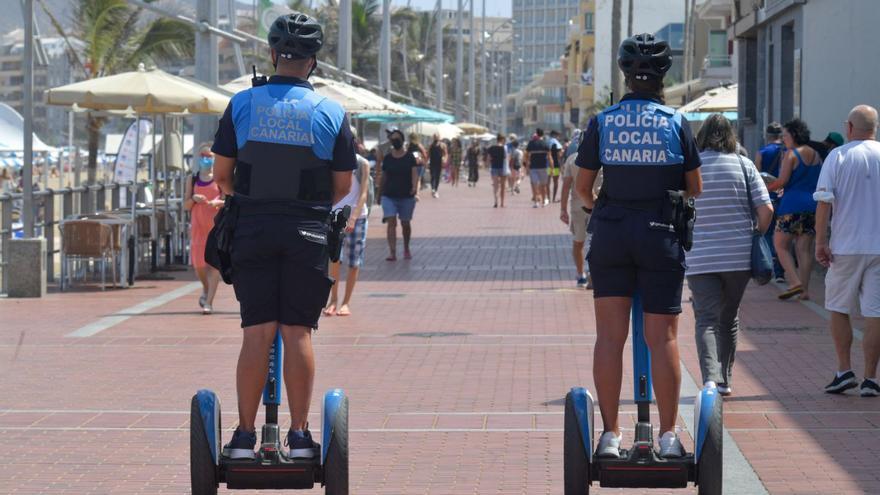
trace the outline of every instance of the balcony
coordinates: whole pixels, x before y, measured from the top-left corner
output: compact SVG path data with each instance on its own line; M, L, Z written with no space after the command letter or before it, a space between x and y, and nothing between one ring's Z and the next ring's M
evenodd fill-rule
M731 57L728 55L709 55L704 59L700 77L703 79L709 79L722 81L731 81L733 78L733 71Z

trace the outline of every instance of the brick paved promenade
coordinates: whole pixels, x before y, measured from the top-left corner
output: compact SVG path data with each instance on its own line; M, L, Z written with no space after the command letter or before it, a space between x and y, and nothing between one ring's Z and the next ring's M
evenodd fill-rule
M319 427L319 396L328 387L341 386L351 395L351 471L353 494L560 494L562 490L562 403L567 389L575 384L591 387L591 355L595 332L591 297L573 287L567 230L558 220L558 205L534 211L524 196L514 198L507 209L493 209L486 180L477 189L441 187L441 199L423 198L416 210L414 260L388 263L378 210L372 215L367 262L350 317L324 319L315 340L318 369L312 424ZM226 439L235 421L234 369L240 340L236 304L229 288L222 287L211 318L196 314L197 287L191 274L166 282L139 281L133 289L101 292L90 287L37 300L0 300L0 432L4 453L0 466L0 493L188 493L188 403L196 388L212 388L223 398ZM853 396L833 397L820 392L834 368L833 350L819 306L775 301L776 287L751 287L746 296L733 396L725 402L726 493L819 494L880 493L880 401ZM686 304L680 335L684 373L681 426L691 430L693 396L699 377L690 307ZM626 376L622 407L632 419L634 409ZM861 357L856 355L854 365L861 376Z

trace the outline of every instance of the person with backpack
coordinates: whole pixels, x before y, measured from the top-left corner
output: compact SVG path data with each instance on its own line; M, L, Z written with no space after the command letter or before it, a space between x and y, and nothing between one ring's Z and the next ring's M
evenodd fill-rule
M209 234L214 225L214 218L219 208L224 205L223 195L214 180L213 173L214 156L208 143L201 145L196 168L190 181L186 181L184 199L184 208L190 211L191 219L191 235L190 258L203 289L198 302L203 314L208 315L213 312L213 302L221 279L219 271L208 264L205 259L206 242Z
M373 181L370 175L370 165L368 160L363 157L364 148L357 138L356 130L352 126L351 131L357 142L357 161L358 167L354 174L354 178L349 194L333 207L334 210L347 206L351 206L351 213L345 230L346 234L343 239L342 255L338 262L331 262L330 269L330 277L337 281L332 288L329 302L322 313L326 316L351 316L350 306L351 300L358 277L360 268L363 264L368 226L368 215L374 199L372 192L374 190ZM339 278L343 259L348 261L348 268L344 297L340 306L338 296Z

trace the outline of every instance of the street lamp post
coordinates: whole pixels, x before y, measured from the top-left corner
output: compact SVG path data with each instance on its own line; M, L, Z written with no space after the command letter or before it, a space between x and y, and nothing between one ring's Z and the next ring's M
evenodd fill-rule
M436 106L439 112L443 110L444 102L444 89L443 66L443 31L442 4L442 0L437 0L436 3L435 42L435 59L436 97Z
M481 112L485 120L487 103L486 98L487 93L486 88L487 81L486 74L486 52L485 48L486 36L485 26L486 10L485 0L482 0L481 34L480 38L481 66Z
M470 8L470 35L469 58L469 68L468 72L469 78L469 121L476 124L476 70L475 66L476 50L476 38L474 14L475 10L474 4L475 0L468 0Z
M456 121L460 121L462 116L463 94L462 96L463 84L462 79L464 66L463 53L463 0L458 0L457 4L456 27L457 32L456 53L455 95L455 115Z
M23 218L24 236L31 239L34 235L33 174L33 83L34 61L33 57L34 49L33 27L34 23L33 0L26 0L24 4L24 22L25 26L24 43L23 85L24 139L24 164L22 172L23 188L23 210L21 215Z

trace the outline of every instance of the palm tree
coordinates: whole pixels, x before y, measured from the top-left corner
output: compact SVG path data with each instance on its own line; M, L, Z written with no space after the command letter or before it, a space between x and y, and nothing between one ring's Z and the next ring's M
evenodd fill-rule
M61 37L65 39L75 67L87 80L131 70L141 63L156 63L191 59L194 53L194 31L189 25L177 20L164 18L143 19L143 9L131 7L125 0L76 0L71 20L72 28L68 33L47 7L44 0L39 0L42 8ZM106 119L87 114L87 123L89 158L88 165L88 183L95 183L99 136ZM71 36L84 42L84 48L80 51L74 50L70 40Z
M621 89L621 72L617 66L617 51L621 42L621 0L613 0L612 7L612 15L611 19L612 25L612 35L611 39L612 53L611 91L613 92L613 97L618 99L622 96Z

